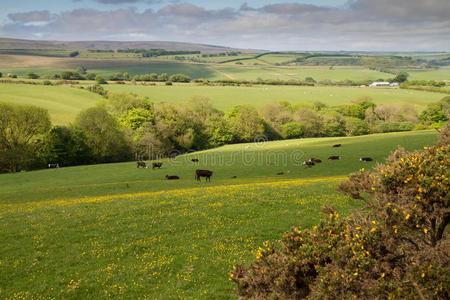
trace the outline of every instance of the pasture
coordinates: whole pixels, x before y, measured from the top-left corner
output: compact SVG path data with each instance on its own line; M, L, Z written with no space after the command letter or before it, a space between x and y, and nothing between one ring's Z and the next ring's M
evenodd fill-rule
M53 124L60 125L67 124L74 120L77 114L82 110L92 106L103 98L99 95L80 89L67 86L51 86L20 84L2 84L0 86L0 102L19 104L35 105L44 108L48 110Z
M109 85L104 87L111 92L119 92L134 93L142 96L146 96L155 102L168 102L181 103L186 101L193 96L198 95L206 96L210 98L213 105L217 108L226 111L234 106L242 104L248 104L259 107L269 102L280 101L287 101L293 103L312 103L319 101L329 105L333 105L348 104L361 97L371 97L376 104L389 104L394 103L415 105L419 111L426 105L430 103L437 102L445 96L444 94L400 89L380 88L338 87L267 86L255 85L251 87L219 86L200 86L193 84L176 84L172 86L167 86L161 85L151 86L139 85Z
M311 227L319 221L321 207L326 204L333 204L341 214L346 215L360 204L334 191L336 186L348 173L372 166L383 159L400 144L410 151L436 142L436 134L432 131L422 131L346 138L323 138L231 145L178 157L174 160L161 160L164 164L160 170L137 169L135 162L43 170L32 172L0 175L0 298L49 298L167 298L230 299L233 287L227 273L235 262L251 261L262 242L266 240L274 241L291 226ZM211 183L195 182L193 171L198 168L214 170ZM323 163L305 170L301 163L313 156L323 159ZM164 181L165 174L181 176L179 181ZM360 156L371 156L375 161L367 163L358 161ZM325 160L330 155L339 155L343 158L338 161ZM331 148L334 143L343 143L342 148ZM190 162L190 158L199 158L198 165Z

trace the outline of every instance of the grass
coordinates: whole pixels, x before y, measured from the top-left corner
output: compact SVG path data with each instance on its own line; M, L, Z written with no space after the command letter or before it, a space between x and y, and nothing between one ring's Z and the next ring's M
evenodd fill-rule
M67 124L74 120L77 114L82 110L92 106L102 99L99 95L80 89L64 86L47 86L39 85L17 84L0 84L0 102L19 104L35 105L47 109L54 124L61 125Z
M410 80L450 80L450 67L440 67L439 69L433 70L421 70L417 69L405 70L410 76L409 77Z
M416 106L418 110L422 109L428 103L436 102L444 97L445 94L397 89L371 88L347 87L308 87L286 86L262 86L256 85L252 87L214 86L199 86L192 84L179 84L174 86L112 85L105 86L106 89L113 92L132 92L142 96L147 96L153 101L158 102L162 101L180 103L187 101L191 97L197 95L203 95L209 97L215 107L225 111L236 105L244 104L248 104L259 107L269 102L280 101L288 101L292 103L313 103L317 101L330 105L348 104L360 97L371 97L375 103L379 104L400 103L411 104Z
M230 299L233 287L227 273L235 262L251 262L263 240L275 241L291 226L311 227L319 221L321 208L326 204L333 204L343 216L361 204L335 192L335 187L349 172L373 166L376 162L362 163L357 159L361 156L370 156L381 162L399 143L410 150L434 143L437 134L429 131L346 138L328 138L282 141L263 144L246 144L232 145L179 157L171 161L165 160L162 170L137 169L134 163L109 164L44 170L32 172L0 175L0 298L63 298L67 299L134 298L169 298ZM211 183L199 183L194 180L194 170L199 167L214 170ZM306 170L299 164L312 155L324 159L322 164ZM182 179L176 182L163 180L164 174L178 174ZM330 162L323 158L333 154L342 154L342 160ZM200 158L200 167L189 162L192 157ZM343 143L343 148L331 148L333 143ZM274 175L281 171L286 173L282 176Z

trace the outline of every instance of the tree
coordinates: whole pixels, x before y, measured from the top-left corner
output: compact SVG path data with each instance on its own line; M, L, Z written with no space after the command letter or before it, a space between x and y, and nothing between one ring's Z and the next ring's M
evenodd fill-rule
M22 168L26 168L27 166L34 157L36 148L34 143L36 138L43 134L49 129L51 124L49 115L47 110L37 107L29 105L13 105L4 103L0 103L0 168L9 172L15 172Z
M400 72L393 80L393 82L402 83L406 81L407 81L407 80L409 76L409 74L405 72Z
M98 85L99 84L107 84L106 80L102 77L98 75L95 77L95 80Z
M191 78L188 76L184 74L175 74L171 76L169 80L173 82L185 82L187 83L191 81Z
M285 139L289 139L300 138L304 136L304 128L303 124L294 122L288 122L290 123L286 123L281 126L281 136Z
M26 74L26 78L33 79L38 79L39 77L40 76L33 72L27 72Z
M44 136L42 141L40 144L40 157L46 164L53 163L57 163L61 166L70 166L88 164L94 161L91 150L85 142L86 138L83 131L73 128L62 126L55 126Z
M85 74L87 73L87 69L86 67L82 65L78 65L77 69L76 70L77 73L81 74Z
M326 113L322 115L322 122L323 126L322 131L324 136L344 136L346 135L345 128L345 121L342 115L337 112L329 111L331 112Z
M86 79L89 80L95 80L96 78L96 74L94 73L89 73L86 75Z
M419 118L422 123L429 124L448 121L448 119L446 115L442 109L440 105L428 105L426 109L421 113Z
M169 77L167 73L163 73L158 76L158 81L164 82L169 80Z
M74 51L70 53L69 56L70 57L75 57L79 55L79 51Z
M347 117L346 119L345 117L345 124L346 134L349 136L356 136L368 134L370 130L368 125L367 122L358 118Z
M233 134L235 142L252 142L258 136L264 133L264 124L263 120L254 107L247 105L240 105L232 108L225 116L228 121L230 125L231 130Z
M305 83L306 82L316 83L316 79L315 81L312 77L306 77L305 79Z
M97 163L125 161L130 158L130 150L125 137L124 133L120 128L117 120L107 112L105 105L99 105L82 111L77 117L75 123L75 127L83 131L86 136L86 143L92 151Z

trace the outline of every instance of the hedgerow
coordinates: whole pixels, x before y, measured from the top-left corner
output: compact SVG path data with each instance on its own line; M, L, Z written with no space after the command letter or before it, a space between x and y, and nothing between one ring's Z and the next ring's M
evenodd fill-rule
M304 230L294 227L283 235L281 241L274 245L267 242L258 250L255 262L248 266L234 266L229 276L237 285L236 293L242 298L263 299L425 299L450 299L450 237L445 230L450 221L449 173L450 169L450 127L441 130L441 138L437 144L409 154L400 148L387 158L386 164L377 166L373 172L362 169L357 173L351 174L348 180L338 185L338 191L365 202L364 208L345 218L341 217L332 207L324 208L327 216L317 227Z

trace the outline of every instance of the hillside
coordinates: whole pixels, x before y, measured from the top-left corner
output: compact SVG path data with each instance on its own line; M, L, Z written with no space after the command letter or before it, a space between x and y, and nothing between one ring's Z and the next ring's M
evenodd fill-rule
M131 49L163 49L171 51L181 50L185 51L218 52L236 51L237 49L221 46L189 43L162 41L91 41L50 41L28 40L18 39L0 38L0 49L25 49L60 50L113 50L130 48ZM245 50L239 49L239 51L250 51L255 52L252 50Z
M370 156L380 162L400 144L411 150L420 148L437 140L435 132L424 131L348 138L325 138L271 142L263 145L253 144L232 145L179 157L172 161L165 160L162 170L137 169L135 163L110 164L54 169L22 173L0 175L0 254L2 267L0 271L0 297L47 298L162 298L233 299L232 292L234 286L228 279L228 273L236 262L250 262L261 244L266 240L275 241L293 225L310 228L319 221L321 207L332 203L343 217L361 204L336 192L335 187L350 172L373 166L375 162L365 163L358 161L360 156ZM194 175L195 168L206 168L214 171L211 183L195 182ZM304 169L300 162L312 156L322 158L325 162L310 169ZM166 174L179 175L182 179L175 182L164 180ZM326 157L332 154L342 154L341 161L327 161ZM200 159L199 167L189 161L193 156ZM340 149L331 148L332 143L343 143Z

